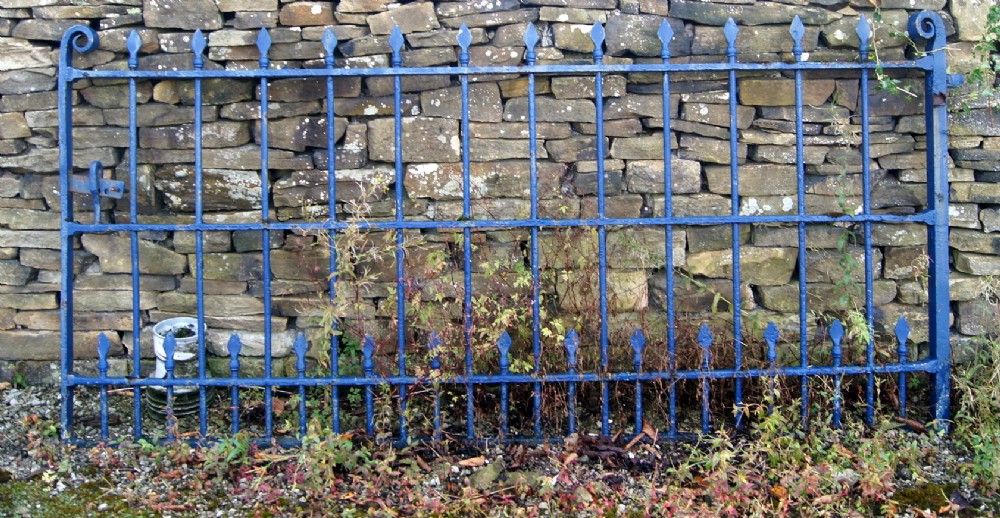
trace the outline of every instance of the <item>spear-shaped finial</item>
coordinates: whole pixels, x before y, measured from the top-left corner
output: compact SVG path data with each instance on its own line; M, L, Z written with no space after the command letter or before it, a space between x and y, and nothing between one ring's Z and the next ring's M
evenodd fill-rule
M132 30L129 35L126 41L126 47L129 55L128 62L128 67L133 70L138 69L138 53L142 45L141 38L136 30Z
M259 62L260 68L268 68L270 61L268 54L272 43L269 33L266 28L262 28L259 33L256 44L260 53Z
M193 53L193 65L194 69L199 70L204 67L204 54L206 46L206 41L201 29L195 31L191 42L191 46Z
M329 67L334 65L334 52L339 42L332 28L327 28L324 33L321 39L321 43L324 49L324 58L325 64Z

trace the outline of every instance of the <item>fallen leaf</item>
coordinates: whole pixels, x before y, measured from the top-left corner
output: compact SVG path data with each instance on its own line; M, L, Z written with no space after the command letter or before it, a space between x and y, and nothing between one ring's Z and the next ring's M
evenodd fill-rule
M942 507L938 510L938 514L947 514L956 513L962 510L963 507L951 501L950 503Z
M655 442L658 437L658 431L652 426L650 422L643 420L643 425L642 432L651 439Z
M648 444L643 444L642 447L645 450L657 459L661 459L663 457L662 456L659 451L658 451L652 446Z
M855 453L839 443L835 443L834 446L839 452L843 454L847 457L853 460L857 461L857 456Z
M567 436L564 440L563 445L565 450L569 451L574 450L578 446L579 440L579 436L576 432Z
M472 458L460 460L458 463L459 466L469 468L474 467L478 467L484 465L486 461L485 457L481 456L477 456Z
M563 460L563 465L566 466L573 463L577 460L579 456L578 454L574 452L575 453L570 453L565 456Z
M837 496L836 494L832 494L828 495L823 495L815 499L814 502L815 505L828 505L832 503L836 500Z
M914 420L898 416L893 416L895 421L906 425L915 431L921 433L926 433L927 429L924 424Z
M290 455L279 454L263 452L264 451L259 451L253 454L254 459L266 462L280 462L292 459L293 457Z
M646 436L645 432L640 432L631 440L625 445L624 449L629 450Z

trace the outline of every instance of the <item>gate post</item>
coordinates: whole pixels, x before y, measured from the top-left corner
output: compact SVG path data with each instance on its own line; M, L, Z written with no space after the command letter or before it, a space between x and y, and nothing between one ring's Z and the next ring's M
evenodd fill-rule
M949 270L948 153L947 100L948 81L945 52L946 34L941 17L930 11L923 11L910 18L908 27L911 38L926 40L926 56L920 59L930 61L925 80L925 122L927 130L927 149L928 229L928 252L930 261L929 306L929 322L930 354L934 364L933 396L934 418L940 430L947 431L950 414L950 382L951 368Z
M74 388L70 383L74 360L72 287L73 277L73 234L66 226L72 222L72 197L70 185L73 168L72 121L72 57L74 51L85 53L97 48L98 41L96 33L87 27L79 25L71 28L64 34L60 47L58 69L58 106L59 128L58 136L60 179L59 183L61 212L60 236L61 244L60 342L61 366L61 436L64 441L72 437L73 403Z

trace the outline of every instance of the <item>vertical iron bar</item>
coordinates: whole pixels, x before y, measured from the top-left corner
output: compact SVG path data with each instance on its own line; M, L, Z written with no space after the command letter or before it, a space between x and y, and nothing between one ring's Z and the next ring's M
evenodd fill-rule
M428 348L430 359L429 366L431 370L430 376L433 387L433 439L437 441L441 440L442 436L441 401L440 381L441 373L441 361L439 356L440 352L441 341L437 332L432 332L428 344Z
M60 310L61 374L60 389L62 401L61 414L61 436L64 441L73 438L73 411L75 387L69 383L69 376L73 375L74 344L73 335L73 235L67 231L65 223L73 220L72 195L70 188L70 178L73 172L72 116L72 80L70 76L72 69L72 52L92 49L97 46L96 33L88 28L77 26L67 31L61 42L59 62L58 97L59 126L60 198L62 225L60 225L61 255L60 267L61 275Z
M138 259L139 255L138 233L132 230L129 234L130 242L132 301L132 359L133 363L132 376L137 379L141 376L141 341L140 284ZM137 155L138 132L137 127L137 87L135 78L130 78L128 82L129 88L128 100L129 120L129 223L138 224ZM133 435L136 440L143 435L142 426L142 389L135 387L133 391ZM132 30L126 42L129 53L128 68L135 71L138 67L138 52L141 47L141 40L137 32Z
M463 336L465 348L465 373L468 380L472 377L473 371L472 328L473 324L472 307L472 254L471 229L466 227L463 231L463 278L464 282L463 313ZM471 182L469 144L469 76L466 72L460 76L461 86L461 143L463 186L463 220L471 220ZM466 438L470 440L474 438L474 385L470 382L466 383ZM459 57L459 66L468 67L470 58L467 48L472 39L468 29L463 23L459 35L459 43L461 50Z
M326 78L327 122L327 155L328 219L331 223L337 221L336 201L337 197L336 182L335 103L335 85L333 75ZM329 268L328 293L331 303L336 300L337 267L336 230L330 229L328 237ZM336 320L332 324L332 331L329 342L331 366L331 377L335 378L339 377L339 332L340 322ZM322 39L325 52L324 58L326 69L332 70L335 63L334 53L337 43L337 39L332 29L327 28ZM339 435L341 428L339 386L333 385L331 389L332 424L333 432Z
M107 440L109 435L108 430L108 386L103 383L99 386L99 392L100 436L102 440ZM104 333L100 333L98 337L98 374L102 381L107 378L108 366L108 355L110 348L110 343Z
M307 419L306 388L300 381L305 379L307 365L306 360L306 356L308 348L308 343L304 334L299 333L296 338L293 347L296 357L296 371L297 377L300 382L298 388L299 439L304 438L307 433Z
M928 160L934 167L928 172L929 208L934 212L934 225L928 229L931 255L931 279L928 305L932 313L929 324L929 335L933 341L932 354L938 365L934 378L934 419L941 430L947 431L950 417L951 347L949 332L950 293L949 278L948 158L947 105L943 102L937 103L939 96L928 93L927 105L932 112L930 127L934 128L933 132L928 131L928 150L933 156ZM946 71L943 64L931 73L936 76L943 76Z
M538 376L541 372L540 275L538 235L540 227L532 226L530 230L530 258L532 281L532 331L533 373ZM537 130L535 73L528 73L528 104L530 216L532 220L538 220L537 143ZM541 409L542 403L542 382L535 382L533 388L533 408L532 412L535 438L540 437L542 433ZM534 66L536 59L535 46L539 40L535 26L529 22L525 34L526 51L525 56L527 66Z
M676 368L676 346L674 304L674 256L673 252L674 228L672 224L666 224L665 229L665 283L667 323L666 338L668 361L668 370L671 378L668 388L668 436L672 438L676 436L677 430L676 397L676 379L674 379ZM664 72L662 79L662 93L664 192L664 216L669 219L673 217L672 204L673 185L672 178L672 152L671 139L672 129L670 91L670 72ZM674 35L672 29L667 21L663 20L658 33L661 44L661 58L664 64L670 64L670 43Z
M366 335L362 344L362 367L365 378L370 378L374 376L374 364L373 357L375 345L373 338L369 335ZM374 387L369 384L365 384L365 424L366 432L369 437L374 437Z
M778 375L777 362L777 354L776 349L779 336L779 331L776 325L772 322L770 322L764 332L764 337L767 347L766 357L770 374L768 382L768 392L766 397L768 409L768 415L773 414L774 402L777 398L777 379Z
M797 225L798 229L798 266L799 346L800 366L808 367L808 325L807 312L808 308L807 289L806 224L800 220ZM804 153L803 74L801 70L795 70L794 77L795 87L796 177L797 215L801 218L806 214ZM801 426L806 430L809 426L809 385L807 376L801 376L800 381L800 412ZM804 34L804 28L800 19L797 15L793 22L791 31L793 38L793 55L796 62L801 62L803 51L801 40Z
M406 374L405 345L405 334L406 328L405 305L404 252L404 230L398 229L396 233L396 243L395 256L397 281L396 285L397 303L397 348L398 372L401 377ZM403 194L403 155L401 93L401 75L393 75L394 83L394 130L395 194L395 220L400 222L404 220ZM390 45L392 49L392 67L397 70L402 64L401 50L403 43L403 37L398 26L395 26L390 37ZM407 386L401 383L398 388L400 407L399 417L400 439L403 443L407 441L406 406Z
M196 306L198 353L198 380L204 380L206 375L205 317L204 298L204 260L203 231L195 230L195 254ZM203 157L202 140L203 134L202 79L194 78L194 108L195 212L195 223L200 225L203 221ZM205 40L201 31L197 29L192 40L193 66L194 70L201 70L204 65L203 53L205 48ZM203 381L199 381L199 435L203 440L207 434L207 419L206 390Z
M951 352L949 315L950 309L949 260L949 212L947 107L943 94L934 93L929 88L926 101L931 120L928 126L934 129L928 132L928 163L934 166L928 172L928 207L934 213L934 223L928 230L929 244L928 248L931 254L931 275L928 305L930 309L929 335L933 341L932 358L937 361L937 370L934 376L934 418L939 429L947 432L950 416ZM946 72L945 64L936 65L931 74L936 77L944 76ZM938 53L943 61L944 53L937 47ZM933 82L934 78L929 76L927 83Z
M645 345L645 337L641 330L637 329L632 335L630 340L633 351L633 364L635 373L640 373L642 369L642 356ZM641 380L637 379L635 383L635 410L634 433L637 435L642 432L644 423L642 384ZM656 441L657 437L650 437L651 440Z
M732 236L732 262L733 320L734 368L738 370L742 369L741 304L741 256L740 225L734 222L731 226ZM737 81L735 69L730 69L728 73L730 129L731 215L738 216L740 203L738 169L738 142ZM735 65L737 56L736 37L738 30L734 21L730 17L724 30L728 41L727 52L728 62ZM734 390L735 412L734 425L737 430L742 427L743 415L743 378L736 378Z
M899 364L905 364L908 360L908 351L907 342L910 330L905 317L900 317L895 327L895 333L898 345L898 350L897 348ZM905 418L907 417L907 374L904 372L899 372L898 378L899 416Z
M570 329L566 336L564 345L567 353L567 359L568 373L573 374L577 374L577 355L579 344L578 335L575 330ZM576 396L577 388L577 383L573 381L567 382L568 392L568 433L573 434L577 432L577 423L578 417Z
M509 373L510 362L509 357L509 352L511 344L511 338L507 332L503 330L497 344L499 355L499 367L501 377L506 377ZM500 427L502 436L506 437L509 431L509 389L507 381L501 384L501 404Z
M706 323L703 323L698 334L697 338L702 350L702 372L708 372L711 368L711 356L710 347L713 341L713 337ZM702 434L707 434L710 430L710 383L709 378L703 376L701 379L702 398L701 415L701 426Z
M863 68L861 72L859 96L861 104L861 151L863 188L862 203L862 214L867 216L871 214L870 186L870 150L869 99L869 69ZM869 370L873 368L875 359L873 331L874 327L873 294L873 259L871 237L871 223L866 220L863 224L865 291L865 311L866 323L871 337L866 345L866 365ZM874 422L874 407L875 377L873 372L867 372L865 423L871 426ZM861 61L866 62L869 58L868 39L859 33L860 39L859 52ZM859 23L859 31L868 28L866 19L862 16Z
M933 213L933 223L928 226L928 252L930 256L929 313L928 331L931 343L931 358L937 365L933 382L933 394L934 420L938 429L945 432L949 429L951 369L949 270L949 217L947 95L949 80L947 73L947 55L943 50L946 44L946 35L942 18L932 11L923 11L910 17L908 31L911 37L927 40L925 48L934 65L925 78L925 120L927 131L927 193L928 202L927 209Z
M844 329L840 320L835 320L832 325L829 333L832 341L832 357L833 367L838 370L841 367L842 357L842 342L844 335ZM834 377L833 412L833 424L835 428L841 429L842 386L843 374L837 372Z
M238 335L234 334L230 337L227 347L230 355L230 360L229 364L230 370L230 378L234 382L231 386L230 391L231 419L231 433L234 435L238 433L240 429L240 414L239 387L235 382L239 376L240 365L240 361L239 357L242 345Z
M166 407L165 436L168 441L174 440L177 427L177 421L174 413L175 393L175 389L173 385L166 385ZM165 357L164 362L166 379L171 381L175 379L175 362L176 340L172 330L164 339L163 346Z
M604 135L603 74L599 70L595 75L595 105L597 184L597 217L601 222L598 227L599 251L599 278L600 330L600 370L603 377L608 373L609 362L608 349L609 344L608 329L607 260L606 239L606 227L603 220L606 216L605 196L606 192L604 153ZM610 436L610 388L607 380L601 380L601 436ZM594 43L593 62L598 66L603 63L603 51L604 29L598 21L590 32Z
M100 181L103 175L103 164L98 161L93 161L89 167L89 180L94 224L100 224L101 220L101 209L100 186Z
M270 232L265 228L270 219L269 215L270 209L269 197L270 193L269 176L269 130L268 113L269 99L268 80L263 76L260 80L261 161L261 175L262 203L261 214L263 226L262 231L262 239L263 259L262 263L264 316L264 376L268 378L272 377L271 297ZM265 422L265 439L271 440L273 432L273 388L269 385L264 388ZM269 68L268 52L271 42L267 29L261 29L257 44L260 51L259 65L261 69Z

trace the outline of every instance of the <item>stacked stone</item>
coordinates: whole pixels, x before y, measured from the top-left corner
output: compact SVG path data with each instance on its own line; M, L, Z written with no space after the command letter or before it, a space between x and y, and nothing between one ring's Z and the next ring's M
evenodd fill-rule
M191 69L191 34L201 28L208 38L206 69L257 69L257 29L270 29L272 68L324 67L322 33L331 26L338 39L337 68L387 67L390 63L389 32L398 25L404 36L403 67L456 66L458 27L470 27L472 66L515 65L525 62L524 31L531 22L539 31L538 64L592 63L592 24L606 25L605 63L660 63L659 25L666 19L676 35L670 45L673 62L698 63L726 60L722 26L730 16L742 25L737 44L741 61L791 61L790 23L797 14L806 26L803 48L808 61L856 60L858 16L873 16L867 0L776 2L665 0L482 0L396 4L383 0L328 2L261 0L96 0L83 5L67 0L6 0L0 11L0 372L10 374L16 366L33 379L52 379L51 360L59 358L59 202L55 65L60 36L81 22L98 29L99 49L73 59L78 68L119 69L126 67L125 40L132 29L141 35L141 70ZM326 80L286 79L268 84L269 197L275 220L300 221L327 218L327 128L335 131L338 217L392 218L394 189L404 189L407 219L454 220L462 217L461 97L456 76L411 76L402 78L404 183L394 186L393 79L338 77L333 122L327 123ZM596 216L598 160L604 160L607 217L639 217L664 215L663 101L658 73L604 77L604 157L597 157L595 79L582 76L536 77L539 215L556 219ZM954 100L952 151L953 296L958 334L997 333L981 279L1000 273L1000 132L987 105ZM528 78L513 74L470 79L471 216L476 219L515 219L529 216ZM675 73L670 100L674 216L731 214L729 96L725 75ZM204 211L209 222L259 222L262 203L260 93L258 82L212 79L203 82ZM737 115L740 215L796 214L794 83L787 75L740 74ZM180 223L194 220L194 89L191 81L138 82L138 203L141 223ZM862 201L858 76L808 74L804 86L806 208L809 213L854 213ZM927 206L922 80L903 77L904 95L891 95L870 84L872 208L880 212L911 213ZM204 234L206 313L211 351L224 355L227 337L238 330L250 355L263 354L262 243L260 232L210 232ZM97 333L104 332L116 345L133 343L129 242L127 235L83 235L74 258L77 358L94 358ZM270 238L275 357L287 355L293 335L303 328L320 344L328 257L317 236L275 232ZM798 312L798 239L796 227L747 225L740 228L743 310L758 315L744 322L775 320L793 335ZM926 341L926 231L921 225L872 225L875 320L887 328L905 314L918 341ZM662 229L609 229L609 309L622 329L664 318L666 236ZM731 227L699 226L675 230L676 302L682 318L702 319L732 295ZM73 92L75 165L101 160L109 177L128 180L128 84L81 80ZM141 311L144 327L168 317L195 313L194 233L147 233L140 235ZM843 284L865 282L861 226L809 226L807 296L811 311L842 311ZM565 311L594 292L564 279L566 272L596 265L596 238L542 230L541 265ZM892 36L917 9L944 10L945 0L883 0L874 42L882 59L903 58L906 41ZM367 265L372 283L359 295L358 315L389 326L395 271L391 259ZM482 262L499 256L521 258L527 247L527 232L476 232L475 290L489 285ZM985 13L971 1L953 1L944 16L959 50L968 50L981 35ZM421 272L428 255L461 256L455 233L429 232L424 246L408 256L407 272ZM128 222L128 204L105 202L105 219ZM91 220L87 196L76 196L78 219ZM449 293L461 300L461 272ZM859 265L844 271L845 256Z

